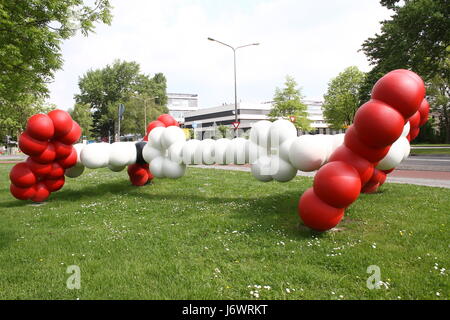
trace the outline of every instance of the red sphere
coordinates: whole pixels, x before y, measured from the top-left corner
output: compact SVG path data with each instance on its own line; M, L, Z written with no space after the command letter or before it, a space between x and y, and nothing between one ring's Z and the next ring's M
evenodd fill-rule
M145 135L143 139L143 141L149 142L148 141L148 135Z
M44 151L47 147L49 142L45 141L39 140L33 138L26 133L28 132L25 132L20 135L19 140L19 148L26 154L31 156L34 155L38 155Z
M375 162L379 161L384 158L387 154L390 148L390 146L379 148L373 148L369 147L365 144L358 138L358 134L356 130L352 124L347 130L345 134L344 140L344 144L351 150L355 153L361 156L371 162Z
M394 69L396 70L392 70L391 73L396 73L396 72L405 74L411 77L417 81L418 85L422 85L425 86L425 85L422 78L419 75L412 71L405 69Z
M129 165L127 169L128 174L130 177L139 176L148 176L146 168L139 164L132 164L134 165Z
M51 142L49 142L46 148L43 152L38 155L37 155L31 157L34 161L45 164L50 163L54 161L56 157L56 153L55 151L54 144Z
M35 185L35 193L30 199L35 202L42 202L46 200L49 197L50 193L46 186L43 182L40 182Z
M66 157L59 160L58 162L61 166L61 167L66 169L72 167L76 165L78 158L77 152L75 148L72 145L70 154Z
M380 185L378 182L373 181L369 181L361 190L361 194L362 193L368 194L375 193Z
M389 72L377 81L372 90L371 98L382 101L399 111L403 116L406 119L413 115L418 109L425 95L425 87L423 82L418 76L407 70L394 70L393 72Z
M166 127L166 126L163 122L156 120L151 122L150 122L147 128L147 135L156 127Z
M372 181L379 183L380 187L384 183L387 177L386 173L383 171L375 168L371 179L369 180Z
M48 175L48 178L51 179L55 179L64 176L65 171L63 167L57 162L53 162L52 165L52 169Z
M420 121L419 126L423 126L428 120L429 116L429 112L430 108L429 104L426 99L424 99L421 104L418 111L419 111L420 115Z
M51 142L53 143L55 149L56 155L56 159L59 159L64 158L70 155L72 151L73 148L71 144L65 144L56 140Z
M28 135L36 139L45 141L51 139L54 134L54 128L53 123L51 119L48 115L44 114L36 114L29 118L27 122L26 131Z
M346 208L358 198L361 188L361 180L358 171L350 165L341 161L336 161L328 163L319 169L314 179L314 193L322 200L333 207L338 208Z
M421 116L419 111L417 111L414 115L409 118L410 128L418 128L420 125Z
M301 197L298 206L298 211L301 218L304 224L310 228L319 231L325 231L330 229L336 226L341 220L343 216L344 212L344 208L335 208L329 205L320 199L314 192L313 188L309 188Z
M357 111L354 120L354 126L358 134L358 138L369 147L376 148L382 148L390 145L400 137L404 127L405 120L399 112L382 102L374 100L370 100L370 101L361 106Z
M156 119L159 121L163 123L166 127L171 126L179 126L178 122L170 115L168 114L162 114Z
M358 172L360 176L361 180L361 185L363 185L372 178L374 168L373 164L364 158L351 151L349 148L344 145L342 145L335 150L330 157L329 162L337 161L341 161L345 162L355 168Z
M30 187L35 184L37 180L35 175L29 167L27 163L26 162L22 162L17 164L11 169L9 176L12 183L18 187L25 188Z
M49 163L41 163L37 162L30 157L28 158L27 158L26 162L28 166L31 170L36 176L41 177L45 176L50 173L52 169L52 165Z
M59 137L58 140L63 143L69 145L71 145L75 143L80 139L82 130L81 129L77 122L73 121L72 122L72 123L70 131L65 135Z
M131 176L130 179L131 183L136 186L142 186L146 184L148 182L149 178L147 173L144 174L146 175L141 175Z
M72 119L69 113L63 110L57 109L48 113L48 115L52 121L54 126L54 133L55 137L63 136L69 133L70 130L72 125Z
M13 184L11 184L10 187L10 191L12 195L16 198L20 200L27 200L34 196L36 192L34 185L30 187L24 188L19 187Z
M61 189L63 186L65 182L65 177L63 176L55 179L45 179L43 182L48 190L51 192L55 192Z

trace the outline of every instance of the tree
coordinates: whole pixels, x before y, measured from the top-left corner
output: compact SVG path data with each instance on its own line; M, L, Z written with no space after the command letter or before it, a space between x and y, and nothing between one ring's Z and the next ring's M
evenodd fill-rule
M351 124L357 109L361 104L359 99L360 89L365 79L365 73L361 71L355 66L352 66L347 68L336 77L329 82L327 92L324 96L323 113L326 120L333 129L341 129Z
M429 83L428 92L428 100L432 108L432 113L437 115L436 127L438 128L440 138L440 142L450 143L450 88L448 83L448 79L446 80L442 78L437 74ZM450 67L450 59L448 59L447 62L448 67Z
M289 76L286 76L285 87L282 89L276 87L274 98L274 104L268 116L273 120L280 117L285 118L289 118L290 116L294 116L296 120L295 119L294 125L299 129L310 130L310 122L307 116L307 106L301 101L303 97L301 93L301 89L297 88L297 84L293 77Z
M54 105L46 103L43 98L37 98L30 96L26 96L21 102L14 105L7 105L0 106L0 137L4 137L6 135L16 137L25 129L28 118L37 113L47 113L56 108Z
M394 11L391 19L381 22L381 32L363 42L362 49L374 67L368 74L361 91L361 100L365 101L369 99L371 88L377 80L386 73L392 70L401 68L410 69L419 74L429 86L438 77L440 81L441 92L448 91L450 75L449 61L450 49L450 7L447 0L382 0L381 4ZM427 92L430 97L432 111L439 114L438 118L448 119L450 108L435 104L430 91ZM450 132L450 127L446 126L445 132ZM446 134L447 143L450 137Z
M77 122L80 126L82 130L82 136L88 138L88 139L92 137L92 133L91 133L93 121L92 113L91 113L89 105L83 104L75 104L74 108L72 110L68 110L73 120Z
M162 106L167 103L166 86L166 79L164 75L160 73L155 74L153 78L140 72L140 68L139 63L116 60L112 65L108 65L102 69L90 70L79 79L80 94L75 95L75 99L77 103L88 104L93 112L93 133L97 136L105 137L110 133L114 132L118 105L122 102L126 107L126 114L131 114L133 106L140 104L140 108L135 108L136 117L141 108L143 111L143 100L153 98L160 111ZM129 128L136 133L143 131L143 128ZM144 119L143 114L136 126L139 126L143 123ZM132 99L138 99L133 102ZM126 129L126 121L124 124Z
M10 106L16 109L22 108L26 104L38 98L46 97L48 93L47 83L53 79L55 71L62 67L63 61L60 50L62 41L71 37L79 30L86 36L93 31L95 22L110 23L111 19L109 0L96 0L94 6L85 5L83 0L29 0L25 1L9 0L1 0L0 6L0 109Z
M227 126L223 125L219 125L217 128L222 136L222 138L226 138L227 134L229 130L229 128Z

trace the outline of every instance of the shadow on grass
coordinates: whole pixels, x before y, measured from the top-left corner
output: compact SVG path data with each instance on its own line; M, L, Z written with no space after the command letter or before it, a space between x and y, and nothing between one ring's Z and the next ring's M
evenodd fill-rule
M112 194L152 201L161 199L185 202L200 202L211 205L228 206L232 203L236 204L236 208L231 210L230 219L242 221L242 224L252 229L254 233L262 233L268 231L260 228L253 228L251 227L262 225L266 227L272 226L275 229L283 229L290 237L297 238L309 238L313 235L320 237L326 233L315 232L306 227L302 226L297 214L297 206L299 198L306 189L306 187L293 191L248 198L224 197L210 196L194 191L181 195L173 192L160 193L160 192L154 194L141 192L142 188L137 187L132 185L127 181L113 181L94 185L85 186L80 189L64 189L51 196L47 202L52 203L53 201L62 202L78 202L76 201L97 198L101 198ZM19 207L30 205L30 201L11 200L6 202L0 203L0 208L6 208ZM145 188L153 188L158 186L152 184L142 187Z
M187 202L191 203L196 202L201 202L208 205L229 206L230 203L235 203L237 208L232 211L229 218L235 220L242 220L242 225L273 225L274 228L281 228L287 231L291 236L303 238L310 238L313 233L320 237L321 233L314 232L307 228L299 228L299 219L297 215L297 206L299 198L306 189L301 189L294 191L249 198L245 198L209 196L195 191L189 192L182 195L172 192L145 193L141 192L142 188L156 188L158 185L150 184L140 188L132 185L127 181L116 181L90 186L86 186L79 190L69 189L62 190L57 193L52 200L60 202L75 202L82 199L86 199L103 197L109 194L120 195L126 197L140 198L147 201L164 199L170 201ZM191 190L186 188L185 192ZM255 228L255 230L260 230L260 228Z

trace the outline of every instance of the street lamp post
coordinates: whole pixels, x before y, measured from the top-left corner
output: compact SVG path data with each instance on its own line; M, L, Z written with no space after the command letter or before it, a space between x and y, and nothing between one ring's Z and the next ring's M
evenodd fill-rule
M160 98L157 96L153 97L145 98L135 97L135 98L140 100L143 101L144 105L144 136L145 136L147 132L146 133L147 119L147 101L150 100L154 100Z
M236 67L236 52L238 49L250 46L256 46L260 44L258 43L254 43L243 45L236 47L234 47L218 40L208 37L208 40L216 42L226 46L232 49L233 50L234 68L234 82L235 102L235 122L238 122L237 101L237 86ZM237 135L237 129L235 126L235 138Z

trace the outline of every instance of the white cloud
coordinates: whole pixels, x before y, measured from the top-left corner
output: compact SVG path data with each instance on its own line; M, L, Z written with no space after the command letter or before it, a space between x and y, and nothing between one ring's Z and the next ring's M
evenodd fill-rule
M379 21L389 18L389 11L379 5L378 0L342 0L338 1L320 0L291 0L203 1L149 0L117 1L113 2L113 21L111 26L98 25L96 33L85 37L78 35L63 44L64 69L56 73L55 81L50 85L51 95L49 101L66 110L73 105L73 95L78 92L77 81L90 68L101 68L115 59L132 60L140 63L143 72L151 74L162 71L168 78L168 92L199 93L200 106L214 106L234 99L233 82L233 62L231 49L207 40L209 36L235 46L259 41L261 46L244 48L237 51L238 97L244 101L262 101L272 98L275 87L283 84L285 75L291 74L303 88L303 93L309 98L319 98L325 93L328 81L347 66L354 65L365 71L370 69L364 55L358 51L363 41L379 30Z

